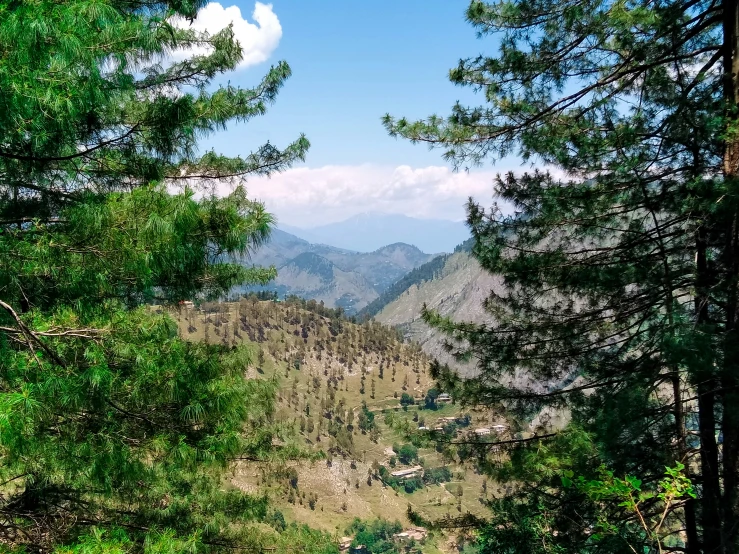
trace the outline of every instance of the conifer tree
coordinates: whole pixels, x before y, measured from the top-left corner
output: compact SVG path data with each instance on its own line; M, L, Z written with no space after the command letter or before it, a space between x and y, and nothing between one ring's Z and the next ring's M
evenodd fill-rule
M75 0L60 2L7 2L0 6L0 224L0 483L0 540L5 548L27 551L159 551L260 550L271 539L246 523L266 517L265 499L222 489L223 469L235 458L261 459L272 455L270 418L275 392L270 383L245 380L244 371L252 356L248 349L188 343L178 338L176 322L168 314L144 304L171 305L181 300L222 296L236 283L263 283L275 275L272 269L250 268L223 261L247 254L267 239L273 220L260 204L249 200L240 185L228 196L217 198L204 186L219 178L239 185L245 176L280 171L304 156L309 143L302 137L282 150L268 143L246 156L231 158L212 152L197 153L197 140L215 131L264 113L291 71L280 62L252 89L213 85L216 77L235 68L243 55L230 27L212 35L193 30L187 23L206 2ZM192 47L203 53L168 63L173 50Z
M634 552L659 548L619 503L609 503L606 516L569 480L574 473L595 479L600 463L620 475L635 475L653 483L679 460L696 486L697 499L686 497L669 508L670 546L693 554L739 552L739 343L737 339L739 251L739 71L738 3L708 0L616 1L505 0L495 3L472 0L465 15L482 37L495 36L498 52L462 60L450 73L451 82L483 92L485 105L468 107L458 102L449 117L412 122L387 116L384 123L391 134L440 148L457 169L512 155L556 169L558 177L543 171L499 176L494 190L503 203L487 210L470 200L467 217L474 237L473 256L489 271L500 276L500 285L484 303L495 325L456 323L424 309L424 320L449 334L448 346L458 357L478 360L479 376L466 382L436 363L434 372L446 385L459 387L455 399L507 407L525 420L543 408L566 410L574 416L570 428L545 440L524 441L512 454L512 464L496 474L525 486L495 505L496 519L482 531L485 552ZM657 510L657 500L650 498L643 509ZM605 519L613 525L593 533ZM531 379L510 379L524 372Z

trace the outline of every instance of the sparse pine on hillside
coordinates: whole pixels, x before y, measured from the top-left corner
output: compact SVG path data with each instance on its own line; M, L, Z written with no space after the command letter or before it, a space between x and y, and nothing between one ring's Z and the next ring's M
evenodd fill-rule
M386 379L375 378L381 366L404 372L408 398L422 400L430 383L426 374L418 371L412 387L405 372L407 368L428 367L429 361L417 345L403 342L396 330L372 321L357 323L345 317L341 309L328 308L314 301L291 297L282 302L260 300L256 294L250 294L237 303L203 303L200 308L182 307L176 315L180 324L180 332L183 337L195 341L203 339L229 344L256 343L265 360L257 366L265 378L280 377L283 383L278 399L288 410L277 410L276 419L303 429L308 434L314 433L315 422L300 419L314 412L314 402L318 402L318 436L322 436L321 447L336 454L351 455L355 453L354 434L366 434L370 441L376 442L377 437L373 414L367 403L397 403L392 397L397 386ZM232 338L226 341L226 329L233 329ZM353 410L361 405L357 413Z

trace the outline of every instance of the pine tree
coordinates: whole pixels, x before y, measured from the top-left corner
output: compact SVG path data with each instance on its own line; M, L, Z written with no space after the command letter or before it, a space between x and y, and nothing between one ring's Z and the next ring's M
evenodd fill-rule
M575 473L594 479L601 463L615 472L654 482L679 460L685 463L687 475L699 485L696 499L684 498L669 510L670 533L683 532L687 553L739 552L739 350L737 346L739 251L739 71L739 24L737 3L704 1L620 2L507 0L497 3L472 0L466 16L482 36L495 35L500 46L498 55L464 59L449 74L454 83L483 91L487 105L470 107L457 103L449 117L413 122L385 117L389 133L442 148L458 169L513 154L560 169L562 179L543 172L498 177L495 194L505 203L488 211L470 200L467 217L474 237L473 255L485 269L500 276L500 286L484 304L496 325L459 324L424 309L424 320L449 334L449 348L461 358L478 359L479 377L465 382L437 363L433 372L465 401L505 406L524 419L546 406L569 411L574 419L568 430L548 438L523 441L515 451L506 477L532 486L495 504L498 519L483 530L483 549L540 552L622 552L656 550L654 539L632 523L634 514L611 502L605 519L614 525L593 541L592 529L603 522L602 513L576 486L564 486ZM531 380L509 379L523 371ZM654 497L643 508L657 509ZM543 392L535 383L548 383Z
M0 104L0 372L3 384L0 396L3 494L0 533L4 547L27 551L105 551L260 550L270 538L246 525L267 515L264 499L222 489L223 470L235 458L272 456L270 416L276 392L272 383L246 380L243 373L252 356L248 349L189 343L178 338L176 322L166 311L145 306L153 303L169 306L184 299L218 297L238 283L266 283L275 271L223 262L246 254L267 240L273 220L260 204L249 200L241 186L222 199L210 194L205 186L214 179L230 179L237 186L245 176L282 170L303 157L308 145L304 137L282 150L268 143L244 157L229 158L213 152L197 153L198 139L233 122L243 122L264 113L291 72L286 63L278 63L254 89L212 85L214 79L238 65L242 53L230 27L211 36L184 25L206 2L134 2L74 0L67 2L17 2L0 5ZM209 51L175 63L159 62L179 47L204 47Z

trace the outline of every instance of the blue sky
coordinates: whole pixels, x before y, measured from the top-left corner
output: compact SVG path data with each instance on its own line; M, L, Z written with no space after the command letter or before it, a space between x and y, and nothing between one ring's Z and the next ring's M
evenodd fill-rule
M282 27L282 37L270 60L234 74L231 83L247 86L253 84L271 63L282 58L290 64L293 74L269 114L214 140L213 144L224 152L237 153L240 146L231 141L236 134L259 140L267 138L279 145L305 131L312 144L308 165L376 163L422 165L440 163L440 153L389 138L379 122L385 112L413 117L424 117L434 113L446 113L457 98L471 98L471 93L448 82L447 74L461 56L480 54L485 42L475 38L474 29L464 21L465 0L376 0L372 2L325 0L276 0L272 5ZM252 13L254 2L235 2L244 15Z
M208 138L203 145L231 155L243 154L267 140L282 146L304 132L313 145L305 164L268 180L258 179L247 183L250 193L260 199L286 224L308 227L340 220L361 212L405 213L414 217L459 220L464 217L463 203L469 195L489 197L495 172L519 165L510 161L496 168L490 166L464 174L453 174L439 152L388 137L379 120L384 113L415 118L448 113L455 100L480 102L471 91L450 85L446 75L460 58L495 52L493 38L477 39L473 28L463 19L468 0L376 0L367 3L354 0L276 0L269 5L254 2L221 0L220 6L212 6L199 23L209 28L232 17L235 10L221 10L236 5L243 20L236 28L250 62L227 77L233 85L253 86L273 62L286 59L294 72L267 115Z

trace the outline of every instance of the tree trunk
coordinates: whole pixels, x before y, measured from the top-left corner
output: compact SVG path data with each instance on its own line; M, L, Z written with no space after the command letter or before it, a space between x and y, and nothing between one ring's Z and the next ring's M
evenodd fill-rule
M700 496L703 553L708 554L726 554L723 549L721 515L721 493L719 480L718 451L715 435L716 426L715 409L716 385L713 372L713 368L709 363L707 367L700 367L696 376L698 396L698 418L700 442L700 461L702 492ZM698 327L708 323L708 274L706 228L702 226L697 230L696 251L696 297L695 301L696 321Z
M690 468L690 458L689 453L690 449L687 440L682 395L682 390L679 373L676 370L672 377L673 393L675 409L674 408L675 429L679 455L680 458L686 466L686 472L689 477L692 477L692 472ZM694 499L688 498L684 505L685 526L686 536L686 554L700 554L700 544L697 525L696 514L696 503Z
M724 260L726 274L727 298L725 339L724 344L724 361L721 373L722 429L722 477L724 489L722 503L723 542L726 552L739 552L739 546L739 444L739 344L737 287L739 272L739 247L737 223L739 216L736 212L728 223ZM734 191L739 183L739 119L736 114L739 102L739 2L735 0L724 0L723 5L723 25L724 47L723 57L724 90L727 118L723 165L723 176L728 190Z

